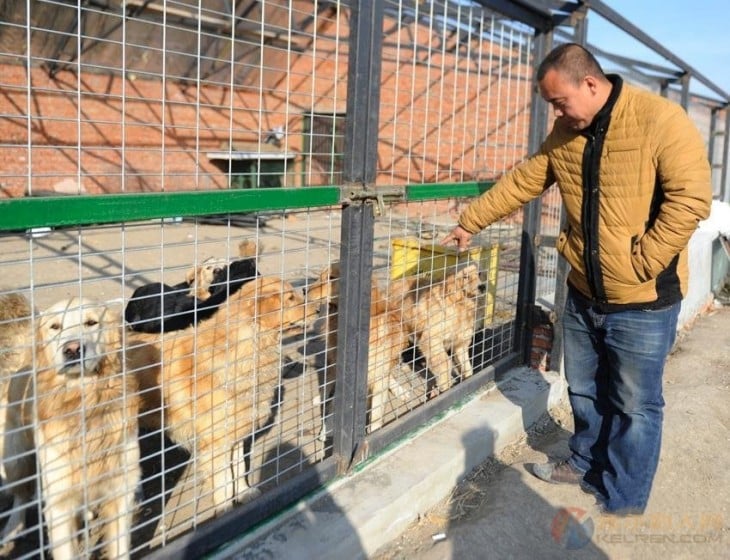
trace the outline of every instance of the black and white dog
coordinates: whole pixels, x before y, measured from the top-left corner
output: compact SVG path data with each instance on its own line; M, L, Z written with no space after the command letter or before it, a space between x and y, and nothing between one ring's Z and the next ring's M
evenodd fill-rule
M217 309L229 296L237 291L247 282L258 276L254 247L252 256L236 260L227 265L221 264L209 268L209 277L203 278L197 272L203 268L198 268L194 274L188 274L188 280L171 286L167 284L156 282L144 285L135 289L125 308L125 320L133 331L150 333L169 332L183 329L213 315ZM239 247L241 254L250 254L250 244L243 242Z

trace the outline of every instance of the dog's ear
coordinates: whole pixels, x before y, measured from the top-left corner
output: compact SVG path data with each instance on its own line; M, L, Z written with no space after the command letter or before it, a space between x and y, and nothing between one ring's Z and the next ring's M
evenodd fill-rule
M120 313L117 311L107 307L102 312L101 322L103 331L102 336L104 344L107 348L117 350L121 349L122 343L122 338L123 324Z
M19 293L0 294L0 321L4 322L14 320L25 320L31 318L35 311L32 308L29 300L24 294Z
M193 268L188 269L186 273L185 279L188 285L191 286L195 282L196 278L197 270L199 270L195 267L191 267Z
M40 365L48 366L53 363L55 359L53 347L54 341L62 329L62 314L61 307L68 304L64 302L58 302L48 308L41 310L36 320L35 341L36 354Z
M321 272L319 276L319 281L324 283L327 282L331 282L340 279L340 263L337 261L333 261L330 265Z
M103 360L109 364L109 373L115 373L121 371L121 356L124 325L119 311L106 307L101 312L100 325L102 329L101 335L102 339L104 355Z
M477 294L480 281L478 268L475 264L471 264L461 270L461 274L459 284L460 289L464 294L466 296L473 296Z
M329 276L331 280L335 280L341 278L341 266L339 261L334 261L330 264L329 271Z
M48 369L55 359L53 347L53 339L51 333L51 323L53 319L41 313L39 319L36 324L34 345L36 360L36 364L39 370L43 370Z
M256 301L256 321L263 327L267 329L273 329L281 326L281 322L283 302L282 294L276 293L274 294L260 295Z
M256 257L258 253L258 249L257 245L254 241L248 240L244 240L239 243L238 248L240 257L252 258Z

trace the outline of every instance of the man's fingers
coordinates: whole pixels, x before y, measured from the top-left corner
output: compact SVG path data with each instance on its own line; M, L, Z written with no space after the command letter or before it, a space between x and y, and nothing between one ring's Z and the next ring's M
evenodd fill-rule
M454 241L457 241L458 244L458 240L456 237L453 233L450 233L445 237L441 240L440 244L445 246Z
M457 227L442 239L441 244L443 246L447 246L452 243L454 243L459 251L465 250L469 247L471 236L469 233L462 229Z

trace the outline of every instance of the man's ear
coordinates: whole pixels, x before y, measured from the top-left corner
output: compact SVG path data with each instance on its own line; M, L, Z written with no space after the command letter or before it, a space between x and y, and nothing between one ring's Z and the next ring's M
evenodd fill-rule
M593 76L589 75L584 78L585 83L588 87L592 93L595 93L598 89L599 84L597 79Z

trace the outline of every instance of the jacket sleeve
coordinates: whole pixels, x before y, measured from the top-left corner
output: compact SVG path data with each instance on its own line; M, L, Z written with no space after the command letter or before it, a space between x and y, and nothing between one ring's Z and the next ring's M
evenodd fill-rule
M653 223L636 243L633 249L633 265L639 276L646 280L657 277L687 245L700 220L706 219L709 215L712 199L711 172L703 139L692 121L680 106L673 105L661 118L657 119L654 135L657 179L662 190L663 199L656 218Z
M484 193L470 204L462 213L458 221L460 226L471 233L477 233L487 226L505 217L516 210L529 201L541 195L544 190L554 182L550 169L549 160L545 148L501 177L492 188Z

